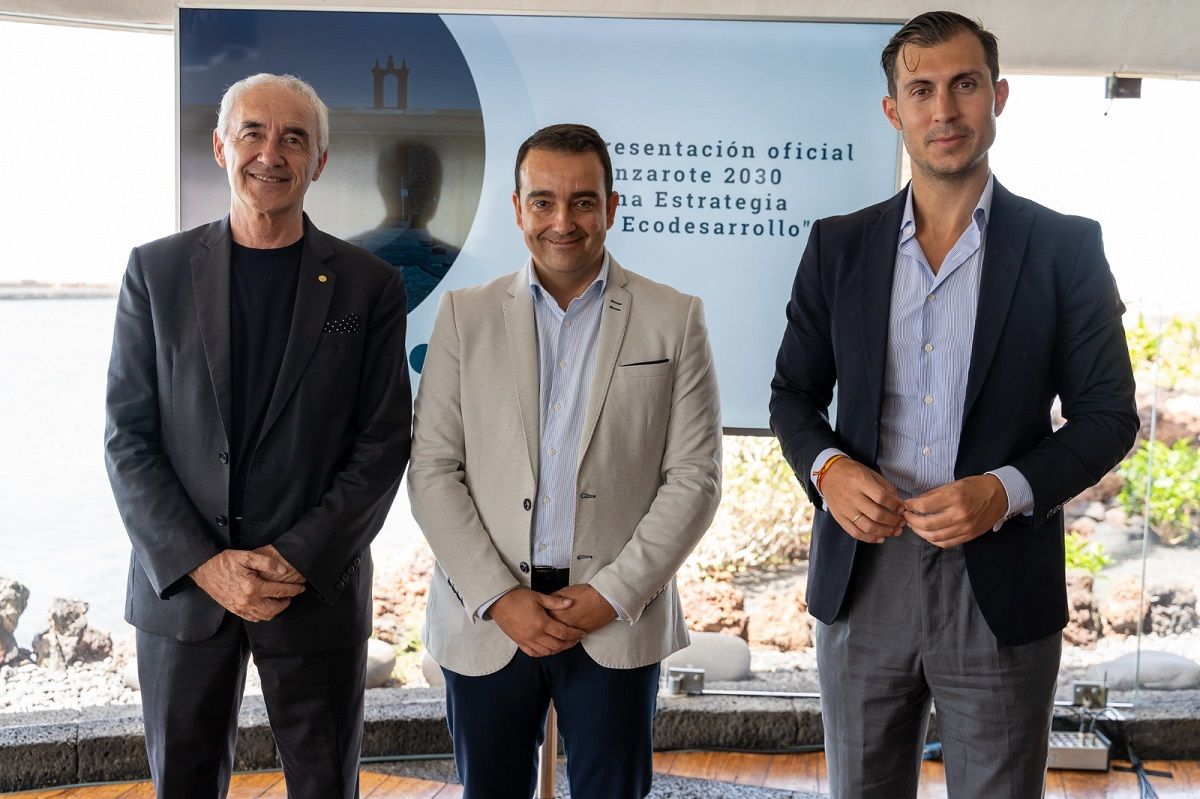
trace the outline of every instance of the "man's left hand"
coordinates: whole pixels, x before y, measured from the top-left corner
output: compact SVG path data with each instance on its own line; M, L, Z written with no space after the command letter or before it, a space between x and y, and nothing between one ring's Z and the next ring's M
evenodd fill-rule
M1008 497L1002 482L994 475L986 474L960 479L906 500L905 521L916 534L938 547L948 548L964 544L991 530L1003 518L1008 508Z
M286 573L280 574L262 575L267 579L277 582L296 584L305 584L306 580L276 549L273 545L267 545L254 550L256 552L274 560L286 568Z
M551 611L550 615L563 623L590 633L617 619L617 612L601 594L588 584L574 584L559 590L553 595L566 597L573 600L573 604L565 610Z

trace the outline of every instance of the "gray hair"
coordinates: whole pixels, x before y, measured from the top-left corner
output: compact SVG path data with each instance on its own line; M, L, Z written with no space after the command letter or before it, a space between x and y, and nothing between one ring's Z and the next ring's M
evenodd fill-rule
M257 86L268 85L288 89L305 97L311 104L318 118L317 144L319 153L323 153L327 150L329 141L329 115L327 107L310 84L302 79L290 74L259 73L245 78L231 85L223 95L218 112L217 129L223 140L228 136L229 115L242 93Z

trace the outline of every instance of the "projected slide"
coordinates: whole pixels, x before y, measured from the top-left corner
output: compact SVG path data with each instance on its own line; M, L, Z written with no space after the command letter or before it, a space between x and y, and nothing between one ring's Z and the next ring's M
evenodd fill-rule
M608 140L621 204L606 243L623 266L703 298L720 380L724 423L728 428L765 429L774 355L784 328L784 306L812 221L880 201L894 192L899 154L896 135L879 110L885 86L878 64L879 50L899 25L828 23L203 9L179 9L181 224L186 229L219 217L229 210L225 175L211 160L211 135L220 96L229 84L255 71L292 72L311 82L331 108L330 163L305 205L318 227L367 247L403 271L410 288L409 361L418 375L440 292L484 281L519 268L528 256L512 212L513 161L520 142L539 127L562 121L593 125Z

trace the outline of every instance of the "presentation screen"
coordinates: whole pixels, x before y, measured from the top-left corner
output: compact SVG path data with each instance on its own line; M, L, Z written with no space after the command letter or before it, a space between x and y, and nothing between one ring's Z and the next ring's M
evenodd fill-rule
M318 228L364 246L403 271L409 291L408 361L417 382L440 293L518 270L528 257L512 206L514 158L520 143L540 126L574 121L595 127L609 144L620 201L606 244L623 267L702 298L720 383L723 423L727 429L767 429L769 388L794 273L813 221L879 202L895 191L899 153L897 136L880 112L885 83L878 63L880 50L899 24L180 8L178 21L180 221L185 230L228 214L229 190L225 174L212 159L212 135L220 97L231 83L256 72L293 73L310 82L331 109L329 163L306 197L306 210Z

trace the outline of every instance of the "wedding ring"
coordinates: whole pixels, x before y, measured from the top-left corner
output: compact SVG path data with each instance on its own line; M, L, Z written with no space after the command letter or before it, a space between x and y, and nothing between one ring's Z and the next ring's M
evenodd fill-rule
M855 516L852 520L852 524L856 524L857 522L864 514L860 512L859 514Z

